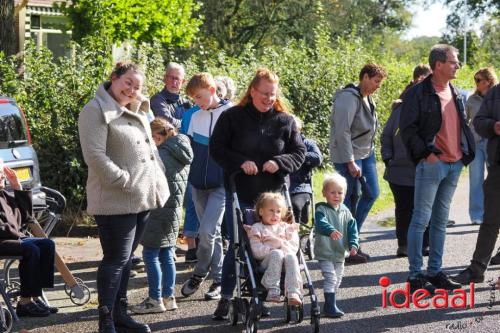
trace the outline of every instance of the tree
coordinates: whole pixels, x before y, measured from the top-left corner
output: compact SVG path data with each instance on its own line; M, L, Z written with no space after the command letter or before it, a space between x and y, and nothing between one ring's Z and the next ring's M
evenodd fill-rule
M62 10L69 16L74 39L80 41L87 36L99 35L112 42L122 42L128 40L133 40L139 43L147 42L148 43L159 42L165 45L187 46L195 35L201 22L200 18L194 17L194 13L201 7L195 0L171 0L167 2L160 0L102 0L98 1L92 0L73 0L69 5L64 2L61 6Z
M447 7L453 8L452 12L455 13L460 12L469 14L474 17L477 17L483 14L488 14L499 17L500 15L500 0L445 0L445 3L449 6Z
M7 55L13 55L16 49L15 42L14 19L14 0L4 0L0 2L0 52L4 51L3 52Z

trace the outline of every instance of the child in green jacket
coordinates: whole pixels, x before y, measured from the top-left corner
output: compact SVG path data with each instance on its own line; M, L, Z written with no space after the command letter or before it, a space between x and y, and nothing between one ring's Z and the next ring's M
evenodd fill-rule
M326 316L336 318L343 316L344 312L337 307L336 302L336 291L339 287L343 276L344 268L344 262L346 257L356 255L359 245L357 228L355 219L352 216L350 211L343 203L347 187L347 182L345 178L337 173L325 175L322 193L326 200L326 203L322 202L316 205L315 219L315 255L320 264L320 266L324 279L324 295L325 299L324 312Z

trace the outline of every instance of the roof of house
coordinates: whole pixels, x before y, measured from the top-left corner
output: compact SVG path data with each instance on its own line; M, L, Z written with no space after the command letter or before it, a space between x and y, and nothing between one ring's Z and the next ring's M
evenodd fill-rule
M28 3L28 5L40 5L51 6L56 2L64 2L64 0L29 0ZM15 6L17 6L23 2L23 0L15 0Z

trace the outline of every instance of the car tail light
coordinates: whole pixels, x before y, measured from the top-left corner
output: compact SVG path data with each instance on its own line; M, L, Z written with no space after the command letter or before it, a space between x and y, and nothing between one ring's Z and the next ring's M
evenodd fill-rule
M0 104L7 104L11 102L7 99L0 99Z

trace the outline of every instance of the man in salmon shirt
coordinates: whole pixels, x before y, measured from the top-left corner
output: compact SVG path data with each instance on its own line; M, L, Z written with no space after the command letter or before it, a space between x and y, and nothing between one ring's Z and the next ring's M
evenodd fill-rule
M408 248L410 293L422 288L433 294L436 289L453 290L462 286L450 279L442 270L442 259L450 205L462 168L473 160L475 148L472 133L467 124L462 95L449 82L456 78L456 73L460 66L457 49L450 45L438 44L433 47L429 55L429 64L433 72L424 80L407 91L403 98L403 105L399 124L402 138L411 158L416 165L414 208L408 232ZM429 223L429 232L430 252L426 276L422 272L422 243L424 231Z

